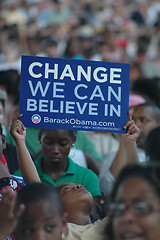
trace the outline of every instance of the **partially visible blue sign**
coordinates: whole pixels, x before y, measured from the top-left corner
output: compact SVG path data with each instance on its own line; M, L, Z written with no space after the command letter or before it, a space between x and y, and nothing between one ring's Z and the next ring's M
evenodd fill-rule
M33 56L22 56L21 71L20 94L20 111L23 115L22 120L26 127L41 128L47 128L64 129L90 131L124 133L127 131L123 129L124 124L128 121L129 101L129 88L130 68L130 64L93 61L53 58Z

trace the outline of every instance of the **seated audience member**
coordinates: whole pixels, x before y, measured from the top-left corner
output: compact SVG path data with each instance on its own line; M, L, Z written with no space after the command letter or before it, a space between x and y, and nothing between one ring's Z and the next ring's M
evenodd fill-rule
M148 135L151 130L159 126L160 126L160 109L155 105L151 103L147 102L140 104L132 108L132 117L135 122L136 126L140 129L140 133L136 140L139 161L142 162L146 161L146 156L144 148L145 146L145 142ZM112 186L119 168L120 165L121 167L121 160L116 157L117 152L113 152L107 156L104 162L101 167L99 175L100 185L101 190L104 194L108 196L112 188ZM120 148L123 143L123 141L121 141ZM115 172L115 168L116 166L116 170ZM115 161L120 160L117 162ZM107 188L105 187L108 186Z
M31 240L34 239L41 240L39 239L48 240L48 239L61 240L62 238L62 233L65 232L67 220L66 222L66 216L63 212L63 208L61 200L56 190L51 186L47 184L43 183L32 183L25 186L19 191L17 195L16 208L22 204L26 205L24 211L20 217L17 225L13 233L14 239L16 240L27 239Z
M159 226L160 218L160 165L139 165L137 164L135 165L126 166L120 173L116 180L111 196L111 202L108 207L108 222L106 228L106 238L110 240L134 239L155 240L160 240L160 230Z
M40 178L42 182L46 182L52 185L52 186L56 186L63 183L69 182L73 182L76 184L80 184L84 187L91 193L93 197L99 196L100 194L99 181L97 175L90 170L80 166L72 161L72 160L68 155L72 146L76 140L76 136L75 131L68 130L50 129L41 129L39 133L39 140L42 145L42 155L35 161L35 165L37 169ZM17 128L17 124L21 124L20 119L12 123L12 128ZM16 172L15 175L21 175L21 172Z
M69 183L65 183L56 187L56 188L60 195L63 203L64 209L64 210L67 214L67 222L72 223L79 225L87 225L87 224L95 222L95 219L103 219L106 215L106 208L105 204L106 204L104 196L99 196L97 200L96 206L94 206L94 203L92 195L81 185L79 184Z
M39 240L41 239L45 240L52 239L57 240L61 240L63 232L65 232L66 228L66 216L63 212L63 208L61 200L56 190L51 186L47 184L43 183L32 183L25 186L20 190L18 192L16 202L15 199L15 192L10 191L10 196L6 197L4 193L0 207L4 205L3 213L5 216L5 209L8 214L5 218L6 220L5 228L2 233L6 238L7 227L9 233L13 236L15 240L28 239L30 240L35 239ZM15 201L15 209L13 212L14 203ZM6 209L9 207L9 210ZM9 202L11 203L9 206ZM1 239L5 238L0 238Z
M73 183L65 183L56 187L56 188L59 193L60 197L61 197L64 208L64 212L68 213L67 214L67 221L70 223L74 223L80 225L84 225L88 224L92 222L92 215L91 217L93 206L93 198L91 194L81 185L79 184L77 185Z
M134 107L132 113L133 121L134 119L135 123L140 130L140 134L138 139L137 140L137 147L142 150L144 151L145 143L147 137L150 131L155 128L159 126L160 126L160 108L156 105L149 102L147 102L142 104L141 104Z

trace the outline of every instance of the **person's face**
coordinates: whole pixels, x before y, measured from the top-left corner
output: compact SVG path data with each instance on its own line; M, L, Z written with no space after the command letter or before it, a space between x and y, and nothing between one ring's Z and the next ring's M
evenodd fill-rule
M63 130L55 129L57 130L49 129L45 129L41 137L40 142L41 142L45 160L46 161L50 163L63 163L65 162L70 151L71 146L73 145L74 141L67 130Z
M133 119L135 122L135 123L140 130L140 135L137 141L137 147L144 149L145 142L148 135L150 131L159 125L160 125L155 118L154 111L151 107L147 106L139 106L141 107L136 107L133 111Z
M62 187L59 194L60 194L62 201L64 205L64 209L67 213L70 209L73 209L74 207L78 208L79 204L82 203L84 204L84 207L88 208L88 206L92 208L93 202L93 198L90 192L87 191L83 186L79 184L77 185L73 183L65 183L61 185Z
M15 240L23 240L21 239L28 240L61 240L62 233L65 231L66 225L66 221L65 216L61 216L57 208L53 202L53 198L48 200L43 200L36 202L31 203L27 205L24 212L21 217L17 226L14 234Z
M116 203L123 203L127 204L131 206L134 204L142 202L148 203L152 206L153 210L152 212L140 215L137 215L128 208L124 211L121 215L113 217L113 231L115 236L115 240L156 240L160 239L160 229L159 225L160 219L160 201L150 184L144 180L140 178L135 177L125 181L119 188L116 195L115 200Z

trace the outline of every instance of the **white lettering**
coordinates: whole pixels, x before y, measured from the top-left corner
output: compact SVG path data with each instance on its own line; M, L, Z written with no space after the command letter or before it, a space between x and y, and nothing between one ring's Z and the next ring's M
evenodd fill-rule
M54 64L55 68L53 69L49 69L49 63L45 63L45 78L49 78L49 73L54 73L54 79L57 79L58 77L58 64Z
M38 78L42 77L42 74L41 73L37 74L36 75L33 71L33 69L35 66L42 67L43 65L43 64L39 62L32 62L34 63L30 64L29 68L28 71L29 69L29 74L34 78Z
M42 112L48 112L48 100L39 100L39 111Z
M87 69L87 74L82 67L83 66L78 65L77 76L77 80L80 81L81 81L81 74L83 74L83 75L88 82L92 81L91 80L91 66L88 66Z
M104 97L102 93L101 89L99 85L96 85L96 86L90 98L90 100L92 100L96 97L100 97L102 101L105 101ZM96 94L96 92L97 92L97 93Z
M52 99L50 102L50 112L57 113L60 111L56 109L54 109L54 101Z
M64 83L54 82L53 85L53 97L60 98L64 98L64 95L58 95L57 92L64 92L64 89L60 88L57 87L59 86L63 86L66 84Z
M81 100L83 100L87 98L87 95L81 96L78 94L79 87L80 89L82 87L86 89L89 87L87 85L83 84L79 84L75 87L74 91L75 97L76 97Z
M89 106L89 115L98 115L97 110L98 104L96 103L90 103Z
M79 102L76 102L76 104L80 114L83 114L87 106L87 103L84 103L82 107L81 107Z
M119 118L121 115L121 106L120 105L116 106L119 108L117 110L114 105L111 104L110 107L110 117L111 115L112 117L114 112Z
M63 81L64 77L69 77L72 79L70 80L75 80L73 73L71 69L71 66L68 64L67 64L64 69L60 77L61 81L62 79Z
M34 99L27 99L27 111L36 111L37 109L37 101Z
M101 71L106 72L107 70L107 69L103 67L99 67L95 69L93 73L94 78L97 82L102 83L106 82L107 80L107 74L102 74L102 72L100 76L103 78L98 78L98 76L97 76L99 71Z
M45 87L45 88L44 90L41 82L42 81L38 81L36 84L35 89L33 88L32 81L28 81L29 85L32 95L32 96L36 96L36 95L38 91L39 88L40 90L40 94L41 92L42 97L45 97L47 92L50 85L50 81L49 83L48 81Z
M108 89L108 101L111 101L111 98L113 94L114 96L118 102L121 102L121 87L118 87L118 96L111 86L109 86Z
M73 102L67 101L66 104L66 113L71 114L75 114L75 111L71 111L74 110L74 108L75 102Z
M120 72L123 70L119 68L111 68L110 71L110 83L116 83L121 84L121 80L114 80L114 78L120 78L120 74L116 74L115 72Z

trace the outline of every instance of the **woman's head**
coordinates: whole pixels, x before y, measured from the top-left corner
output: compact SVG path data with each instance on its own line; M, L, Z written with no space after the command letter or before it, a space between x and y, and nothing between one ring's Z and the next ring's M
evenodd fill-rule
M57 240L61 240L61 234L65 231L66 223L66 218L63 213L63 209L62 205L61 200L56 190L51 186L47 184L41 183L32 183L32 184L25 186L18 192L17 196L16 209L21 205L19 204L25 204L25 209L22 215L19 220L16 228L14 234L15 239L18 240L24 239L29 240L35 239L39 240L43 239L44 240L48 240L52 239Z
M56 164L60 163L65 162L72 146L74 143L76 139L76 135L75 131L68 130L52 129L41 129L38 136L40 143L41 143L45 161Z
M124 168L117 179L112 192L111 197L111 203L109 207L108 213L110 217L109 223L107 227L107 232L109 236L113 239L118 240L135 239L152 240L156 240L160 239L160 230L159 226L160 218L160 166L152 165L141 166L139 165L132 165Z

